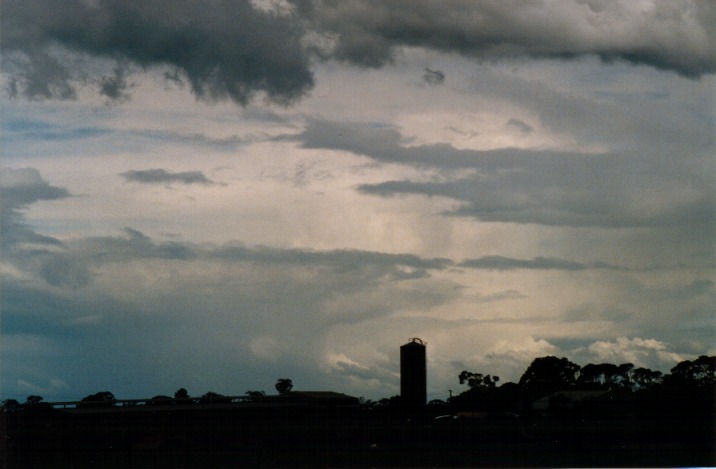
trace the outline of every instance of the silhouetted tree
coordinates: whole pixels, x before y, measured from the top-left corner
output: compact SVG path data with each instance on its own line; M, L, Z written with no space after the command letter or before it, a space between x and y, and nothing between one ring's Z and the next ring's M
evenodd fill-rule
M398 406L402 404L402 399L400 395L395 395L388 398L383 398L379 400L376 404L378 406Z
M244 394L248 397L253 401L257 401L262 399L266 395L264 391L248 391Z
M556 391L570 388L576 383L576 376L581 367L565 358L559 358L552 356L547 356L534 359L520 379L519 384L532 395L544 395Z
M189 397L187 390L184 388L179 388L174 394L174 398L177 399L188 399Z
M44 399L42 396L32 395L31 395L26 398L25 406L32 406L41 404Z
M14 413L19 411L22 407L18 401L14 399L7 399L2 401L0 408L3 413Z
M291 391L293 387L293 384L291 379L281 378L283 379L278 379L276 385L275 383L275 387L279 394L284 394Z
M111 392L107 391L103 391L87 396L81 400L80 406L113 406L116 400L114 396Z
M218 393L210 391L202 395L200 402L207 403L230 402L230 398Z
M173 399L169 396L163 395L157 395L153 397L150 399L151 404L166 404Z
M634 370L631 374L631 383L633 391L644 391L661 385L663 381L663 373L656 371L641 367Z
M701 387L710 387L716 385L716 356L710 356L701 355L695 361L687 360L681 362L671 369L671 374L667 378L670 385Z
M487 375L483 375L479 373L475 373L466 371L462 371L459 376L459 383L462 384L468 383L466 384L472 389L490 389L495 388L496 384L499 380L499 377L495 376Z

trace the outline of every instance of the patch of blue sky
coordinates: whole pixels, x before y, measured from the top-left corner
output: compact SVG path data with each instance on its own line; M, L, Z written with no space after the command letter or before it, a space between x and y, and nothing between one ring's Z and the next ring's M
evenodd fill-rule
M94 127L84 127L70 128L58 126L41 121L24 119L16 119L3 122L3 131L6 135L5 138L40 141L62 141L84 139L92 138L106 135L114 131L106 128Z
M4 131L11 132L17 132L21 133L26 132L30 132L47 131L51 129L52 125L42 121L32 120L19 118L21 119L14 119L9 121L3 122L2 126Z

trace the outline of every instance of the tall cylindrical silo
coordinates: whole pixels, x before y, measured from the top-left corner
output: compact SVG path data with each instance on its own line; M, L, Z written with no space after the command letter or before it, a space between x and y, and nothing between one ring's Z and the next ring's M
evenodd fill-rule
M426 344L420 338L412 338L410 342L400 347L400 369L401 399L404 404L411 405L425 405L427 397L427 373Z

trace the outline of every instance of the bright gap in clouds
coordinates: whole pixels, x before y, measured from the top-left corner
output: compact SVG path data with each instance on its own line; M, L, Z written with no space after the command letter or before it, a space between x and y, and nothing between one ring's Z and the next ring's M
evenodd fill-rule
M194 395L211 390L231 395L259 389L271 392L278 377L290 377L299 390L333 390L376 399L398 393L398 347L414 336L428 341L430 396L445 398L463 369L517 380L534 357L564 355L577 363L622 362L668 371L679 360L714 352L714 94L714 53L702 44L714 38L713 24L700 20L713 9L702 2L684 2L681 8L656 3L641 13L625 2L576 2L557 12L551 6L442 4L415 2L412 24L391 1L366 16L363 4L282 6L278 16L239 1L231 12L199 11L189 2L141 6L112 2L68 2L66 13L49 17L43 1L8 2L3 14L3 53L2 266L2 398L40 394L49 399L77 398L107 389L119 397L148 397L185 387ZM104 35L102 27L122 25L156 34L136 50L126 46L132 37ZM149 46L182 40L183 52ZM640 20L644 13L661 26Z

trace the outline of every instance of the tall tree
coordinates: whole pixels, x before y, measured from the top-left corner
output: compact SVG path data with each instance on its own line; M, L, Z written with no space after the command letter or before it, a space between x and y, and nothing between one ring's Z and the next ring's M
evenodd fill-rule
M631 375L631 383L633 391L643 391L652 389L662 384L663 380L663 373L656 371L641 367L634 370Z
M708 387L716 385L716 356L707 356L703 355L694 360L686 360L679 363L671 369L671 373L668 379L670 384L685 386L700 387Z
M532 395L543 395L560 390L567 389L573 387L576 382L576 376L581 367L565 358L559 358L552 356L547 356L534 359L520 379L519 384Z
M275 385L276 390L281 394L286 394L284 393L290 392L293 387L292 379L282 378L278 379Z

